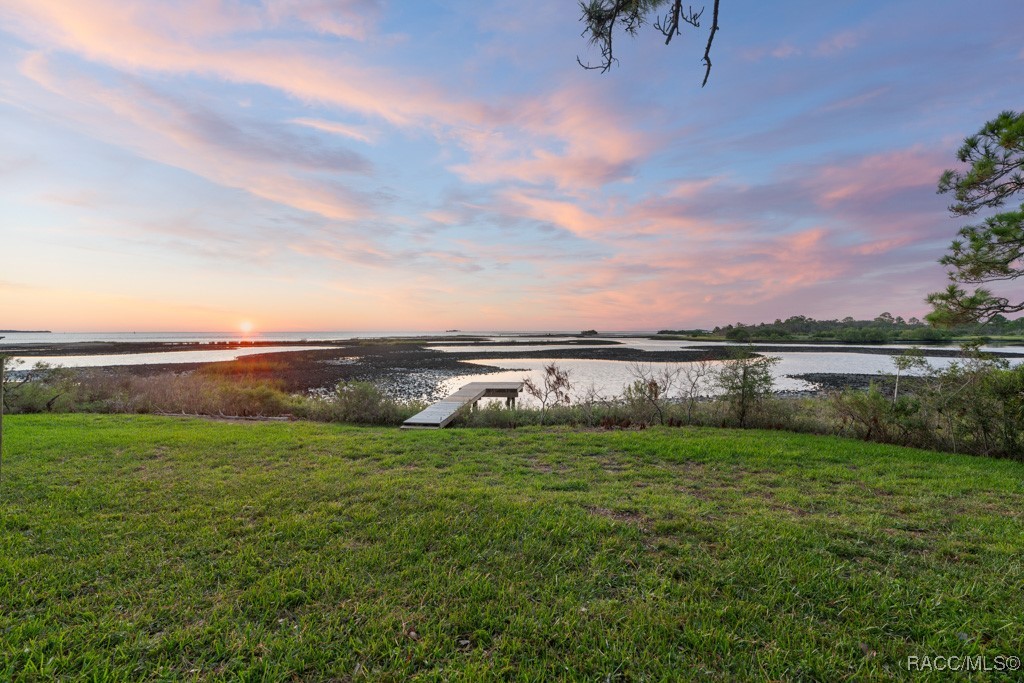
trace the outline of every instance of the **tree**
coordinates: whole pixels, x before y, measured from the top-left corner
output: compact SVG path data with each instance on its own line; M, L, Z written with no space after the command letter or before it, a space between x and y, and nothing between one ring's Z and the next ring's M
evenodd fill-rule
M1014 302L983 287L967 292L960 283L977 284L1014 280L1024 275L1024 203L1019 209L996 214L984 219L982 224L963 226L940 263L950 267L949 277L952 282L945 291L930 294L926 299L934 308L927 318L932 324L947 326L976 322L987 322L1000 314L1024 311L1024 302ZM939 180L938 193L953 193L955 202L948 208L953 215L972 215L983 209L999 207L1014 195L1024 190L1024 112L1005 111L983 126L978 133L967 138L957 153L957 159L970 166L964 171L946 170Z
M872 321L874 322L889 325L894 324L895 320L891 313L887 312L883 312Z
M561 369L554 362L544 366L540 384L536 383L529 377L524 378L524 388L528 394L532 396L541 403L542 423L548 405L570 405L571 401L572 384L569 371Z
M634 381L625 388L624 397L627 404L644 409L643 419L645 423L656 413L660 424L665 424L665 411L679 382L681 371L679 367L666 365L659 368L653 365L631 362L628 367L630 374Z
M577 57L580 66L586 69L597 69L604 73L610 70L612 64L618 61L614 56L613 41L615 30L620 29L630 36L635 36L641 27L649 21L664 37L667 46L675 36L681 35L680 26L685 24L699 30L705 7L696 12L692 7L683 8L681 0L579 0L584 26L583 35L588 37L591 44L598 46L601 52L601 62L595 65L585 63ZM707 83L712 65L710 55L714 39L719 27L719 0L714 0L711 26L702 60L705 70L702 87ZM667 5L667 13L663 15L658 12Z
M731 359L723 362L717 373L716 380L717 385L741 427L745 427L750 412L772 393L774 382L772 369L781 359L777 357L758 356L748 348L733 351Z

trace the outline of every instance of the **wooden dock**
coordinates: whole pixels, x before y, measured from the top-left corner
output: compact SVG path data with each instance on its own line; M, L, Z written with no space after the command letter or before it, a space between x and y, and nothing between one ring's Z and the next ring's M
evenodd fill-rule
M508 407L514 407L516 399L523 388L523 382L473 382L464 386L459 390L408 419L402 425L402 429L442 429L454 420L459 410L470 404L474 409L476 404L481 398L505 398Z

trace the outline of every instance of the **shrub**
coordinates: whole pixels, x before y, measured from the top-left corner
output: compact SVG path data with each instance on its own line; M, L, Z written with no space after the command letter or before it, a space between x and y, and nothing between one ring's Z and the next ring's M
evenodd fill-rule
M969 351L965 361L955 363L932 378L924 393L923 400L931 414L934 431L942 448L953 451L1012 457L1024 460L1020 447L1024 430L1024 366L1007 369L1005 362Z
M839 420L841 429L858 438L891 443L911 443L915 441L910 435L921 433L910 421L911 417L918 414L920 410L920 401L906 397L892 400L884 395L873 382L867 391L849 390L835 394L830 397L833 408Z
M730 360L724 361L717 372L716 383L721 390L725 401L729 405L731 416L740 427L745 427L749 417L771 393L774 383L772 369L779 358L754 355L748 348L736 352Z
M643 424L651 424L656 417L659 424L666 424L666 412L680 379L680 370L678 366L666 366L659 368L649 364L633 363L629 364L629 371L634 381L624 389L623 400L627 408L637 421Z
M21 369L10 360L5 359L6 371L4 375L3 399L5 412L17 413L66 412L73 403L74 381L73 371L38 362L26 370Z
M335 394L325 399L308 399L309 403L305 416L315 420L343 422L361 424L398 425L424 407L418 403L401 403L387 397L373 384L366 382L343 382L338 385Z
M569 371L561 369L554 362L544 366L541 382L536 384L530 377L524 378L524 390L540 402L542 418L549 405L558 406L568 406L571 402L572 385L570 378Z

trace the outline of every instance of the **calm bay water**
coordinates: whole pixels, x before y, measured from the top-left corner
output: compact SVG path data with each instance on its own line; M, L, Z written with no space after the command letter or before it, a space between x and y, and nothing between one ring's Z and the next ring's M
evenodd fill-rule
M96 342L214 342L236 341L287 342L308 341L311 345L303 349L332 348L314 344L319 341L340 341L363 338L475 335L506 344L491 346L458 345L429 347L439 351L486 353L494 357L469 363L508 368L500 373L468 374L443 381L442 392L451 393L469 381L519 381L528 376L539 382L544 364L555 362L570 372L578 396L591 389L602 396L615 396L634 379L629 363L620 361L573 359L510 359L502 355L513 352L587 348L579 344L537 344L541 341L555 342L568 341L565 335L533 336L524 338L513 333L475 332L430 333L426 332L267 332L243 336L237 333L4 333L0 343L0 352L9 344ZM774 370L777 390L798 391L814 389L813 385L788 375L814 373L863 374L892 374L894 370L891 355L854 353L843 350L852 348L905 349L911 345L859 346L838 347L827 352L782 351L767 353L780 359ZM210 362L230 360L247 355L298 350L288 346L263 346L250 348L171 351L152 353L39 357L24 357L25 367L39 361L69 367ZM649 351L664 351L706 346L732 346L725 343L651 339L639 337L608 337L626 347ZM991 346L983 349L1024 353L1024 346ZM953 362L953 358L928 358L932 366L942 368ZM686 366L673 363L649 363L653 368ZM713 394L715 389L706 383L702 393ZM956 349L954 345L930 348ZM1011 359L1011 364L1018 364L1023 359Z
M529 346L530 340L522 343L487 347L453 346L432 347L438 350L453 352L464 351L483 352L494 355L493 359L467 361L475 364L496 366L509 369L502 372L457 377L444 382L442 388L447 393L453 392L465 383L475 381L519 381L528 377L540 384L544 365L552 362L569 371L577 398L592 390L605 398L622 394L623 388L635 380L629 363L620 361L569 359L518 359L502 358L502 354L508 352L581 347L576 345ZM850 345L827 352L786 351L764 353L781 359L773 369L776 391L808 391L816 388L813 384L789 375L817 373L887 375L895 373L891 355L844 352L843 348L909 349L912 345ZM617 338L624 346L650 351L664 351L707 346L736 346L721 342L696 342L634 338ZM947 368L956 358L928 358L929 365L936 368ZM1023 346L981 347L987 351L1004 351L1024 354ZM685 363L644 363L654 369L686 367ZM708 380L701 385L701 393L708 396L716 394L716 388ZM928 348L958 349L953 345ZM1011 365L1016 365L1024 359L1010 359Z
M14 357L15 361L23 361L22 369L37 363L67 367L97 367L121 365L153 365L197 363L230 361L244 356L287 351L325 349L334 348L329 346L263 346L259 347L210 350L153 352L155 353L88 355L74 356L34 356Z
M457 336L462 333L401 331L395 332L363 331L301 331L297 332L254 332L246 334L235 332L70 332L35 333L0 332L0 351L5 345L14 344L39 343L46 344L89 342L186 342L249 341L272 342L319 341L341 341L359 338L411 337L424 336ZM493 331L481 334L498 334Z
M591 389L599 395L608 398L621 394L624 388L635 380L629 363L620 361L573 359L511 359L497 357L493 359L467 361L474 364L496 366L508 369L502 372L463 376L446 380L443 384L443 393L451 393L466 383L476 381L520 381L528 377L541 384L544 365L552 362L569 371L576 398L582 397ZM894 374L894 367L890 356L846 353L771 353L766 355L780 357L780 361L773 369L776 391L806 391L816 389L815 385L788 375L812 373L865 374ZM643 363L656 371L666 368L684 368L686 363L654 363ZM931 366L941 368L956 360L951 358L929 358ZM709 380L700 385L702 395L711 396L718 392ZM721 364L713 361L714 367Z

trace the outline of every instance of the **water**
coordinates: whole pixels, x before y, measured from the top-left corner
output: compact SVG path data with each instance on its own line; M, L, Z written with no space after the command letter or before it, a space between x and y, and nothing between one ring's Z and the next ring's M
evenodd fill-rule
M465 333L406 331L390 332L370 331L301 331L297 332L252 332L245 334L238 332L92 332L88 333L74 332L34 333L0 332L0 352L5 345L35 343L49 344L87 342L210 342L227 341L231 342L250 341L283 342L310 341L342 341L359 338L410 337L427 336L435 337L458 336ZM492 335L497 333L489 332L484 334Z
M502 353L554 349L613 348L606 344L558 344L530 345L531 342L548 341L565 341L566 337L530 338L526 341L492 346L453 345L433 346L428 348L445 352ZM671 340L630 337L609 337L600 339L618 342L624 348L632 348L647 351L667 351L707 347L725 347L742 348L748 345L732 342ZM803 346L828 347L835 348L835 354L864 356L868 354L855 354L843 350L856 349L876 349L888 351L901 351L915 348L959 351L960 346L956 345L936 345L890 344L885 345L853 344L834 345L824 344L814 344L800 345L792 344L793 349ZM981 346L980 350L988 352L1007 352L1024 354L1024 346L1009 344L991 344ZM486 339L493 342L510 341L508 336L491 336ZM762 345L781 347L787 345L766 343ZM788 352L772 353L770 355L781 355ZM800 351L800 355L808 355Z
M498 373L466 375L446 380L441 387L445 393L453 392L466 383L476 381L521 381L528 377L538 384L542 382L544 365L554 363L570 372L574 399L582 398L590 389L605 398L621 395L624 388L635 380L628 362L603 360L560 359L504 359L500 354L521 351L568 348L581 349L587 345L529 346L525 343L487 347L457 346L430 347L443 352L470 351L495 355L487 360L466 361L474 364L496 366L509 369ZM809 373L891 375L896 372L891 355L844 352L845 345L828 352L783 351L764 353L781 360L772 368L776 391L790 392L811 391L817 388L814 384L789 376ZM648 351L666 351L709 346L738 346L732 343L707 341L656 340L639 338L616 338L623 346ZM958 359L953 358L931 357L926 359L933 368L945 368ZM909 345L856 345L851 348L898 350L913 348ZM982 346L985 351L1004 351L1024 354L1024 346ZM668 368L686 368L687 363L644 363L656 371ZM700 395L713 396L718 392L710 380L706 380L699 385ZM1024 359L1008 359L1012 366L1021 363ZM957 349L956 345L927 348ZM534 401L526 396L524 403L530 406ZM720 366L721 362L712 362L712 366ZM610 348L595 345L590 348ZM918 370L908 374L921 374Z
M602 396L609 397L621 394L624 387L634 381L629 363L619 361L571 359L510 359L501 355L514 352L565 349L611 348L607 345L565 344L567 336L554 334L526 338L510 333L484 332L311 332L263 332L242 336L236 333L57 333L47 334L5 333L0 341L0 353L6 344L96 342L139 342L310 341L340 341L363 338L473 335L497 342L516 342L491 346L430 346L437 351L486 353L490 358L469 363L509 368L502 373L469 374L445 380L441 386L443 396L472 381L520 381L527 376L540 383L544 365L553 362L570 371L578 398L591 388ZM852 353L843 349L860 348L902 350L911 345L858 345L837 347L834 351L820 352L783 351L767 353L781 359L773 370L778 391L803 391L815 389L814 385L787 375L815 373L888 375L894 372L891 355ZM157 352L153 353L76 356L24 357L25 368L38 361L69 367L210 362L231 360L246 355L299 350L293 346L265 346L248 348ZM638 337L615 337L610 339L626 347L648 351L665 351L707 346L737 346L727 342L650 339ZM1024 345L982 346L985 350L1024 353ZM955 361L951 358L927 358L932 367L943 368ZM684 367L688 364L650 363L653 368ZM716 392L706 381L701 390L707 396ZM332 348L312 345L301 349ZM954 345L928 348L956 349ZM1023 359L1010 359L1011 364L1019 364ZM557 342L544 346L540 341Z
M54 366L73 367L99 367L117 365L178 364L229 361L245 356L286 351L313 350L335 348L330 346L265 346L261 347L211 350L154 352L150 353L67 356L35 356L13 357L15 363L22 361L18 368L25 369L39 362Z
M554 363L561 369L568 371L572 387L571 394L574 402L589 396L600 399L609 399L621 395L625 387L635 381L630 364L621 361L570 359L499 359L466 361L478 365L490 365L508 369L502 372L456 377L441 383L444 395L452 393L468 382L519 381L529 378L540 387L543 383L543 368L545 364ZM647 363L643 364L657 372L666 368L683 368L686 364L666 363ZM789 380L786 389L798 390L813 388L808 383L797 380ZM699 394L709 396L715 394L715 389L708 380L700 384ZM520 403L528 406L536 404L535 400L523 393L520 398Z
M612 398L621 395L625 387L636 381L630 363L619 361L572 359L511 359L498 357L493 359L466 361L473 364L495 366L507 369L497 373L473 374L450 378L441 384L442 394L447 395L469 382L506 381L521 381L528 378L538 385L543 384L543 366L552 363L569 372L574 402L592 392L599 398ZM774 388L776 392L799 392L816 390L817 385L788 375L818 373L894 375L895 367L890 356L869 354L784 352L767 354L781 359L773 368ZM685 369L689 363L652 363L641 364L657 373L667 369ZM705 378L698 386L698 395L713 396L720 393L710 378ZM928 358L929 365L936 368L947 368L956 358ZM537 402L523 393L521 401L524 405L533 405ZM715 369L723 363L714 361L709 364ZM1020 363L1023 359L1011 359L1012 364ZM918 370L903 374L921 374Z

